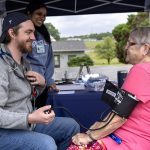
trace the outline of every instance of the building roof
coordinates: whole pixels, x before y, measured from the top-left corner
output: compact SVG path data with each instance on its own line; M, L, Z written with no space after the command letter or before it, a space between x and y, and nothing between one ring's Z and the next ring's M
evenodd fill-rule
M85 45L83 41L52 41L52 45L54 53L55 52L76 52L74 51L79 52L84 52L86 49Z

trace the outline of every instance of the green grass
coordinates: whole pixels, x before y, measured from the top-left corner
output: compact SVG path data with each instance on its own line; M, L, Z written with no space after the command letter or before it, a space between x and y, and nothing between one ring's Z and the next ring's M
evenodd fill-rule
M97 55L94 51L95 46L101 41L86 41L85 44L87 48L88 50L90 50L85 53L94 61L94 65L108 65L108 63L106 59L103 59L97 56ZM121 64L118 60L117 58L113 58L115 59L111 60L110 65L113 64L117 65L121 65Z
M85 53L94 61L94 65L108 65L108 63L106 59L99 58L95 52L89 52L91 51ZM112 64L122 64L117 60L119 59L115 58L109 63Z
M85 41L84 43L88 50L94 50L96 45L101 42L99 41Z

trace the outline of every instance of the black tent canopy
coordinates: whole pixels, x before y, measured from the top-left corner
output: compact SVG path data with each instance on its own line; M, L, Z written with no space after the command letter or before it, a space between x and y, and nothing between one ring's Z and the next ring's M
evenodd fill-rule
M149 3L150 0L141 0L43 0L43 2L47 5L48 9L48 16L55 16L72 15L91 14L110 13L129 12L141 12L145 10L145 6ZM1 1L0 4L3 9L5 4L5 12L8 13L15 11L24 11L29 2L29 0L0 0Z

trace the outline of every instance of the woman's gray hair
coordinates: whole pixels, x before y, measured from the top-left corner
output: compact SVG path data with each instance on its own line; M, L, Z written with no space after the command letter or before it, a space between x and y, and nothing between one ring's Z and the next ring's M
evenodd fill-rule
M130 33L129 39L132 39L135 43L140 44L147 44L145 43L150 44L150 27L139 27L135 29Z

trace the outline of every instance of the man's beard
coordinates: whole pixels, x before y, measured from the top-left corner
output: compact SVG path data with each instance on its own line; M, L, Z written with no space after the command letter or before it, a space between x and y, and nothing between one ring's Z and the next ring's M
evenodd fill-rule
M26 53L30 53L32 50L32 43L31 46L29 46L27 47L25 42L20 42L18 45L18 47L21 53L25 54ZM32 41L28 41L26 42L30 42Z

